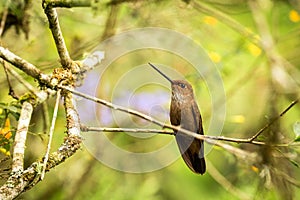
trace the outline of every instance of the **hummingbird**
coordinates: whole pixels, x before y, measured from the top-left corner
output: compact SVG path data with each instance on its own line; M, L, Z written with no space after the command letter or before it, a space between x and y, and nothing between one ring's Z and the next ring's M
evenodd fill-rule
M203 135L204 133L202 125L202 120L200 112L197 104L195 100L193 89L190 83L185 80L172 80L151 63L147 63L171 83L172 94L171 98L170 113L170 120L171 124L175 126L179 126L184 129ZM206 170L206 165L204 155L204 147L203 140L200 140L176 130L174 130L176 141L183 159L184 161L191 171L198 174L204 174Z

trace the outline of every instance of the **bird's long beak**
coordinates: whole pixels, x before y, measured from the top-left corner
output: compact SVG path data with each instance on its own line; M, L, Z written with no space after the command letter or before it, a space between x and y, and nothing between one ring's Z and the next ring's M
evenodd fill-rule
M152 64L151 63L147 63L158 72L172 84L173 82L170 78L163 73L156 67Z

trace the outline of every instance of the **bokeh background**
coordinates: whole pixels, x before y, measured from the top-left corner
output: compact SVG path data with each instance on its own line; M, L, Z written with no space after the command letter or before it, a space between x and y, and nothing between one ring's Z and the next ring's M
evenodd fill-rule
M72 58L79 61L91 53L104 40L116 34L137 28L150 27L163 27L182 33L201 46L218 69L223 81L227 102L219 102L226 105L226 115L222 135L235 138L246 138L251 136L288 106L299 95L300 41L300 3L295 0L258 1L260 9L251 8L249 1L231 0L181 1L177 0L147 1L140 0L96 2L93 7L81 8L58 9L60 25ZM245 159L238 158L222 148L214 147L207 156L209 172L202 176L196 175L189 171L181 159L162 169L148 173L134 174L111 169L97 160L82 145L82 149L64 163L47 173L45 179L29 191L21 195L19 199L167 199L294 199L300 198L299 185L274 178L268 169L278 169L296 180L300 178L298 162L299 146L293 146L283 149L274 149L278 153L271 155L284 157L278 162L250 163ZM195 76L191 66L183 59L170 53L156 50L146 50L129 53L114 61L101 76L101 81L95 87L95 94L103 99L112 100L112 93L119 90L114 90L119 80L135 67L149 62L162 63L177 70L193 85L204 123L204 129L207 130L211 113L209 92L201 77ZM59 66L59 59L40 1L33 1L30 10L30 29L27 40L23 31L18 32L13 28L8 29L2 38L1 43L13 52L37 66L46 73L51 73L54 68ZM168 85L156 87L149 85L141 87L133 85L135 100L130 101L129 106L168 122L169 91ZM44 154L48 137L43 131L44 122L41 118L42 109L37 107L31 123L30 134L28 138L25 158L27 166ZM127 150L140 152L159 147L173 139L172 136L158 135L152 138L143 139L117 133L106 133L113 143ZM276 142L283 143L293 142L300 134L300 108L297 104L276 123ZM60 109L52 149L58 148L64 137L65 119L64 110ZM99 119L103 126L114 127L118 125L105 107L99 106L96 111L101 113ZM13 99L8 96L8 86L2 67L0 76L1 88L0 102L10 103ZM258 146L232 143L233 146L264 155L264 149ZM129 121L122 121L122 127L132 127L132 123L147 127L151 125L132 117ZM128 94L133 92L129 90L115 94L118 103L128 103ZM270 44L264 33L267 29L274 43L268 51L260 46L258 40ZM141 106L143 101L153 101L151 95L160 97L150 111ZM14 90L20 95L27 91L16 81L12 80ZM268 131L258 139L267 141L274 136ZM270 55L280 59L280 66L270 59ZM2 157L10 155L3 147L0 152ZM50 116L54 99L50 99L48 103ZM37 87L37 83L20 72L29 81ZM11 128L17 124L11 118ZM159 78L157 74L153 73L154 79ZM260 18L267 23L261 24Z

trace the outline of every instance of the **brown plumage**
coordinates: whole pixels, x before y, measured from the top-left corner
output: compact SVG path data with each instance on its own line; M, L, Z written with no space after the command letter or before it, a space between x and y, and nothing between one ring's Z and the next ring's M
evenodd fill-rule
M202 125L202 121L199 109L194 97L192 86L188 82L184 80L172 80L164 74L153 65L148 63L171 83L172 93L170 111L170 120L172 125L179 126L180 124L180 127L199 134L204 134ZM183 159L188 167L194 172L200 174L204 174L206 170L206 166L204 156L204 145L202 140L199 140L184 134L179 131L174 130L176 135L176 140Z

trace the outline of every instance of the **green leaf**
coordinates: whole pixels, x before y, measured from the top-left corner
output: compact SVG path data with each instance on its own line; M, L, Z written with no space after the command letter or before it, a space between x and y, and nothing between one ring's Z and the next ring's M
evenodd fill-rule
M6 110L7 114L11 114L17 121L19 119L21 107L19 103L15 102L12 102L8 104L6 103L0 102L0 108L3 108L1 109ZM6 113L3 112L2 114L5 115L4 118L6 118L6 116L7 118Z
M300 140L300 121L296 121L293 126L293 130L295 134L295 137L294 142L299 142Z
M300 140L300 136L297 136L294 141L295 142L299 142Z

